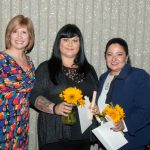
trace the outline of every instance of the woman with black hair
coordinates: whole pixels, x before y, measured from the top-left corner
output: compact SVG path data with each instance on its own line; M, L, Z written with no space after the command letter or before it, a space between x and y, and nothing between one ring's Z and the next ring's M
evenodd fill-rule
M39 146L41 150L55 149L56 150L90 150L90 134L93 124L82 134L81 131L80 123L78 114L78 110L76 108L77 116L77 120L76 124L72 125L66 125L61 122L61 116L66 116L70 113L72 109L71 105L67 103L62 101L59 97L59 95L62 91L68 87L75 87L81 89L84 95L88 96L91 99L94 90L97 90L98 84L98 79L96 73L94 69L88 62L85 56L83 38L81 33L79 29L76 25L71 24L67 24L61 28L57 34L53 47L52 55L50 59L40 64L36 71L36 82L31 94L30 101L31 99L31 105L38 109L39 111L38 126Z
M150 138L150 82L150 76L145 70L131 66L129 63L129 59L128 48L127 42L123 39L119 38L111 38L106 45L105 53L105 57L106 63L108 69L105 73L100 76L99 83L99 88L98 92L97 97L98 102L97 102L99 110L101 111L105 108L105 104L111 103L114 105L119 104L124 110L125 114L125 118L115 123L113 129L115 132L122 131L124 135L128 142L118 150L144 150L145 146L149 144Z

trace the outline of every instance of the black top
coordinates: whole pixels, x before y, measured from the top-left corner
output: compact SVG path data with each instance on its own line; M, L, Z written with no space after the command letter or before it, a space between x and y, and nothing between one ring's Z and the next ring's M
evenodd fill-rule
M31 92L30 102L33 107L35 102L35 101L38 96L43 96L45 97L52 102L57 103L61 103L62 101L59 97L59 95L65 88L70 87L76 87L82 90L84 96L88 96L91 100L93 93L94 89L95 90L97 91L98 85L98 79L95 71L93 67L91 65L91 70L89 70L89 72L85 78L82 74L78 74L76 68L72 68L62 67L62 72L60 76L58 77L62 80L60 80L58 85L54 85L50 80L48 70L48 62L46 61L39 65L39 66L36 71L36 82L32 91ZM48 143L59 142L57 141L64 140L89 140L90 138L90 133L91 129L95 127L94 123L82 134L81 135L81 131L78 113L77 114L77 122L76 124L71 126L62 124L61 121L61 116L52 114L45 113L40 111L39 113L38 122L38 129L39 143L40 147Z

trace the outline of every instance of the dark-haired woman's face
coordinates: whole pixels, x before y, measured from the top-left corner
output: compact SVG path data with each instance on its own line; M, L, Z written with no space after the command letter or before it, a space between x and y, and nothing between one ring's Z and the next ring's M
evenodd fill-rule
M111 44L108 48L106 52L105 59L106 57L106 63L108 67L111 71L113 75L118 75L126 63L128 59L128 57L125 52L124 48L121 45L117 44Z
M79 51L80 46L80 42L79 37L75 36L76 37L68 38L61 38L60 43L60 47L61 57L64 58L64 57L71 58L75 58Z

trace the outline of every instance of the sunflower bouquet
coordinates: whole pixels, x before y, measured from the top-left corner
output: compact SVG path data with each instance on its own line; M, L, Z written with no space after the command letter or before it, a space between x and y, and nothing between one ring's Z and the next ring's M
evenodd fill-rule
M60 99L61 99L66 102L70 104L72 104L73 107L71 113L67 115L69 116L66 117L62 116L62 121L63 123L68 125L72 125L76 123L76 107L74 106L80 106L78 105L84 106L85 102L83 98L83 95L81 90L75 87L71 87L67 88L60 93L59 95Z
M85 102L83 98L83 95L81 90L76 88L77 87L71 87L67 88L59 94L59 97L66 102L73 105L74 106L80 106L78 105L84 106Z
M115 123L122 120L125 116L124 110L123 109L120 105L116 104L115 106L111 103L107 105L106 106L103 111L99 114L97 115L100 117L101 121L106 122L108 118L109 119L111 120Z

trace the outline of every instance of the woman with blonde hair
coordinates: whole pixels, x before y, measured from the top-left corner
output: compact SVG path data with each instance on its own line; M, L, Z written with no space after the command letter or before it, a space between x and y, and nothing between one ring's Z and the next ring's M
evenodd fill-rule
M32 21L28 18L22 15L18 15L11 19L7 26L5 36L5 47L6 49L0 52L0 149L8 149L17 150L17 149L21 150L28 149L28 145L29 141L28 142L29 119L29 94L33 86L34 80L35 79L34 74L34 66L29 56L25 55L31 51L34 44L34 40L35 38L33 25Z

